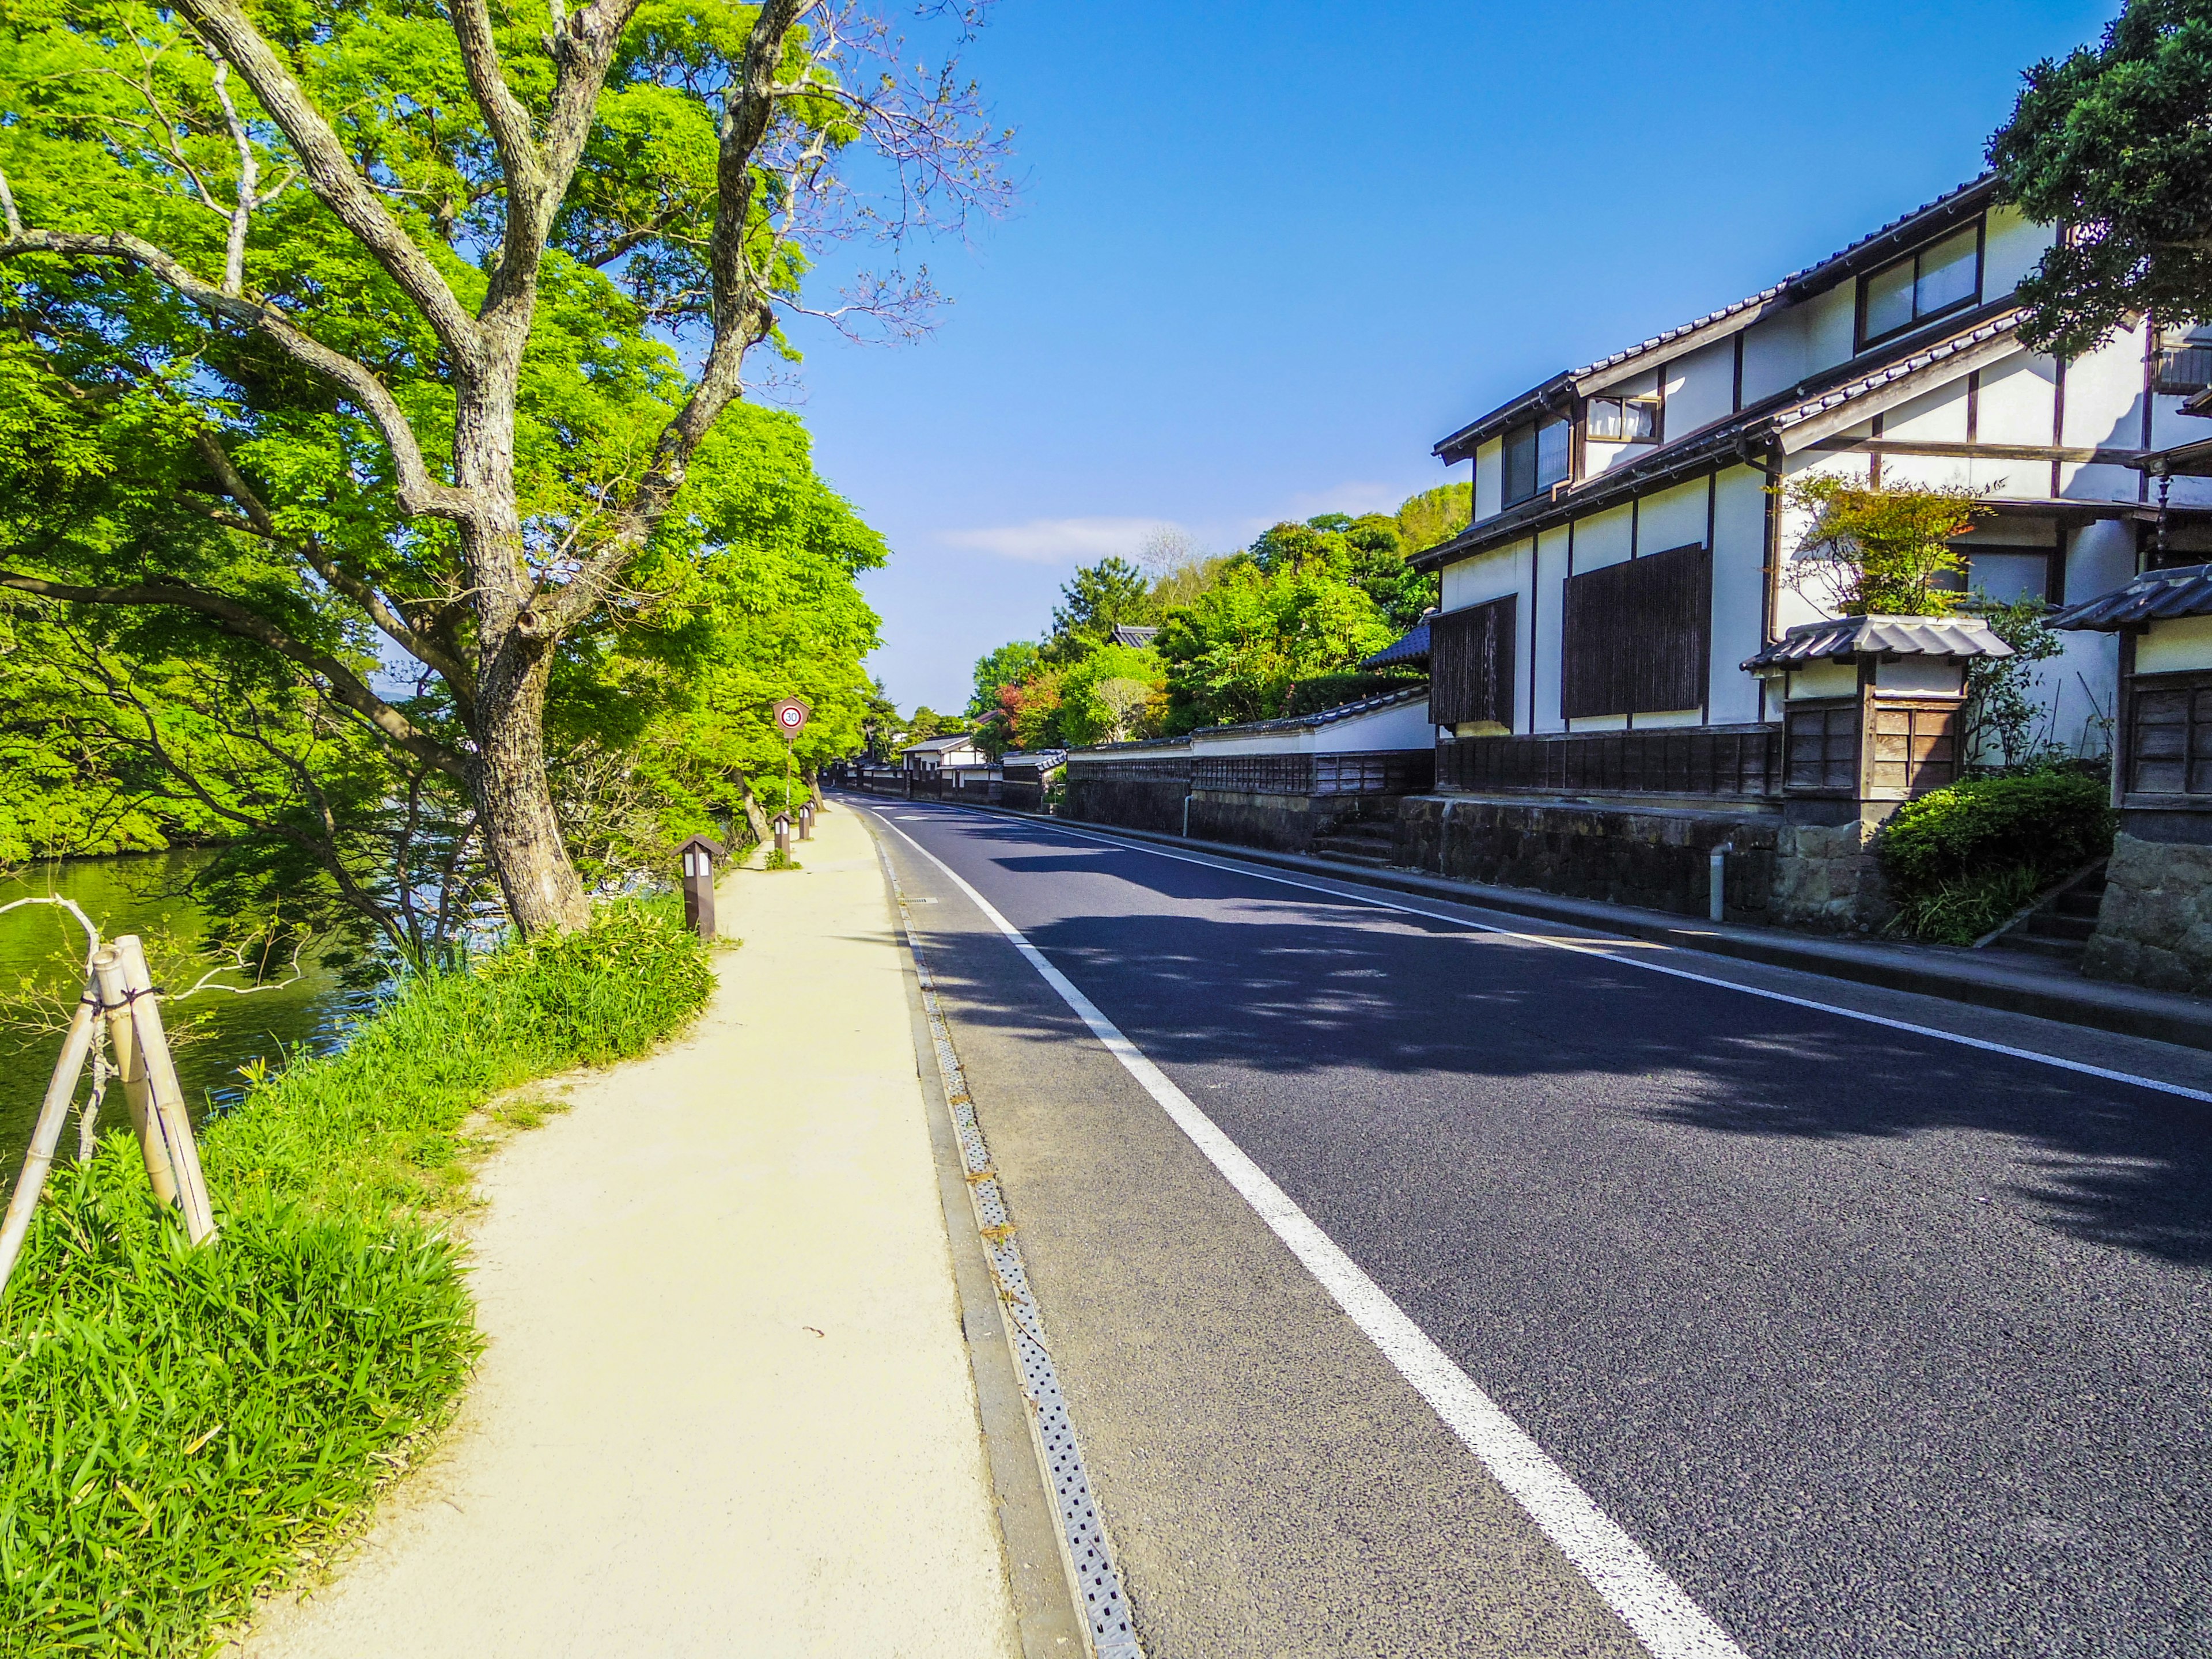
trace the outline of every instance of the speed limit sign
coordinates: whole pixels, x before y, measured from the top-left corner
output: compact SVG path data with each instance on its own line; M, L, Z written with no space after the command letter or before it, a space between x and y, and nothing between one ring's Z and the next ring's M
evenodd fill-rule
M788 740L795 738L803 730L811 717L811 707L795 696L777 700L771 707L772 720L778 732Z

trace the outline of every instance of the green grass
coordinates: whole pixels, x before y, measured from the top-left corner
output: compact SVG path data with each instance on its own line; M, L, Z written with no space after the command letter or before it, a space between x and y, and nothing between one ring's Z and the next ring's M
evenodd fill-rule
M210 1651L212 1631L245 1611L255 1589L293 1574L341 1538L416 1439L444 1420L478 1348L458 1249L441 1224L469 1195L465 1121L496 1092L553 1072L635 1055L696 1013L712 988L707 954L665 903L611 906L588 933L495 953L471 971L412 981L336 1055L305 1062L263 1084L202 1136L203 1157L223 1233L215 1248L189 1248L176 1221L154 1208L134 1142L111 1135L92 1164L57 1171L0 1314L0 1655L192 1655Z
M1933 887L1909 896L1899 904L1899 927L1922 939L1968 946L2027 906L2044 887L2044 872L2033 866L2022 866L1940 881Z

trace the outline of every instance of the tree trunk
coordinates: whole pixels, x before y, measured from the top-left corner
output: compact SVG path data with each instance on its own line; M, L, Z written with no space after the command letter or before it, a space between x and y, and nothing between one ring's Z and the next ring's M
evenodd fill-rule
M544 674L533 674L516 695L479 708L476 791L487 850L496 872L509 915L524 937L580 929L589 924L592 907L566 850L545 768L543 737Z
M767 844L771 838L772 828L767 817L754 794L748 778L741 773L736 775L744 817L754 842L757 844Z

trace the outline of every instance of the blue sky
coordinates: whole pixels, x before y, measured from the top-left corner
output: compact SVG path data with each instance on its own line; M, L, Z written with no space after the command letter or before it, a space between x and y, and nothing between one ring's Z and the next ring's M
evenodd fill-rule
M1001 0L968 61L1014 142L1020 201L1012 216L926 253L934 279L954 300L928 340L894 349L812 337L791 398L814 434L819 468L890 541L892 563L865 583L885 636L871 665L902 706L960 707L975 658L1005 640L1038 635L1068 571L1171 523L1222 551L1280 518L1383 507L1451 476L1428 453L1435 439L1533 382L1742 296L1977 173L1985 136L2008 115L2023 66L2094 38L2117 8L2106 3L1893 5L1185 3L1147 9L1092 0Z

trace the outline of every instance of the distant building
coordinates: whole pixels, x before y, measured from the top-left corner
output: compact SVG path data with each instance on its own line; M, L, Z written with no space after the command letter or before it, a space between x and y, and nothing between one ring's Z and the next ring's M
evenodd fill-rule
M1143 648L1152 645L1160 630L1158 627L1117 624L1110 630L1109 641L1115 645Z
M906 772L915 777L933 777L945 769L988 764L988 757L983 754L974 734L962 733L932 738L902 747L898 751Z

